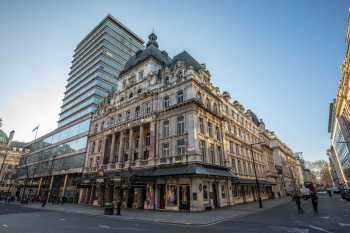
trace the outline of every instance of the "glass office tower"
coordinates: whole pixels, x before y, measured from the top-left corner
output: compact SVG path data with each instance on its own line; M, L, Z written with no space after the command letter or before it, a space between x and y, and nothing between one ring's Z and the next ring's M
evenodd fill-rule
M41 195L46 192L52 198L66 196L72 201L77 200L76 182L81 174L83 167L87 143L87 137L90 126L90 119L91 113L95 111L97 106L117 84L117 78L128 58L135 54L137 50L142 49L144 41L112 16L108 15L78 44L74 52L73 59L59 118L57 129L28 144L31 151L22 158L19 172L19 176L22 187L27 187L30 181L30 189L23 188L22 192L33 195Z

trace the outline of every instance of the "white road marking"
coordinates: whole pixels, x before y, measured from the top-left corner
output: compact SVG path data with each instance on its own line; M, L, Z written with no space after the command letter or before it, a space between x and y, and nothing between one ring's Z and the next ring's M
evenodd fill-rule
M337 223L341 226L350 226L350 223Z
M333 233L331 232L326 230L320 227L315 226L313 225L309 225L310 228L320 231L329 233Z
M8 225L7 224L3 224L2 227L4 228L8 228Z
M110 229L111 227L107 225L98 225L99 228Z
M323 216L319 218L325 219L329 219L331 217L327 216Z
M279 226L271 226L269 227L280 231L281 231L289 233L309 233L309 229L303 228L294 228Z
M60 218L61 221L66 221L66 219L64 218Z

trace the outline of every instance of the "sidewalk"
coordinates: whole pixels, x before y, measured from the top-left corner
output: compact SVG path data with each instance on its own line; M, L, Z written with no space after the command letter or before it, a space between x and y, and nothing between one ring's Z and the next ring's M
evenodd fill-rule
M290 198L267 200L263 201L263 209L259 209L257 202L245 204L203 212L180 212L160 211L133 209L122 209L121 212L122 216L115 216L117 215L107 216L103 214L103 209L101 208L84 205L71 204L57 205L48 204L45 208L47 210L71 213L87 214L97 216L103 216L127 220L133 220L150 221L160 223L180 224L189 225L210 225L227 220L252 214L264 211L264 210L273 208L280 205L290 202ZM21 206L23 207L39 209L43 209L40 204L27 204Z

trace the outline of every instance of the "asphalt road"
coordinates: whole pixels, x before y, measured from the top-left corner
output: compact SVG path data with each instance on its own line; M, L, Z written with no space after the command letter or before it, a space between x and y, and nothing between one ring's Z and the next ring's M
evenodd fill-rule
M230 219L224 221L213 225L201 226L173 225L142 221L119 220L115 217L101 216L96 216L72 213L66 213L54 211L40 210L21 207L17 205L5 204L0 204L0 232L13 233L75 233L79 232L90 233L109 233L150 232L155 233L159 232L166 233L178 232L185 233L189 232L202 233L224 232L251 233L273 233L277 232L294 233L320 233L318 232L346 233L350 233L350 202L343 201L337 195L330 198L325 195L320 195L319 200L319 215L314 215L312 209L310 201L304 202L303 205L305 212L303 216L298 216L295 204L292 202L261 212L247 216Z

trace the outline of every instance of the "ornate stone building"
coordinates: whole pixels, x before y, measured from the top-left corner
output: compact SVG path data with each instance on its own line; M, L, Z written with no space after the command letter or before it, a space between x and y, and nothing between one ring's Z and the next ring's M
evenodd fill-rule
M211 75L204 65L199 63L185 51L171 58L166 52L159 49L156 35L152 33L145 49L137 52L126 64L118 79L118 86L110 96L99 106L97 111L93 116L88 141L88 146L79 199L81 203L102 206L107 202L115 202L122 200L123 206L136 208L199 211L257 200L259 195L254 174L258 177L261 198L266 199L274 196L272 186L276 177L273 156L268 135L265 139L261 136L265 129L262 121L258 119L252 111L246 109L236 101L232 102L227 92L222 92L211 83ZM268 146L262 145L261 140L268 141Z

